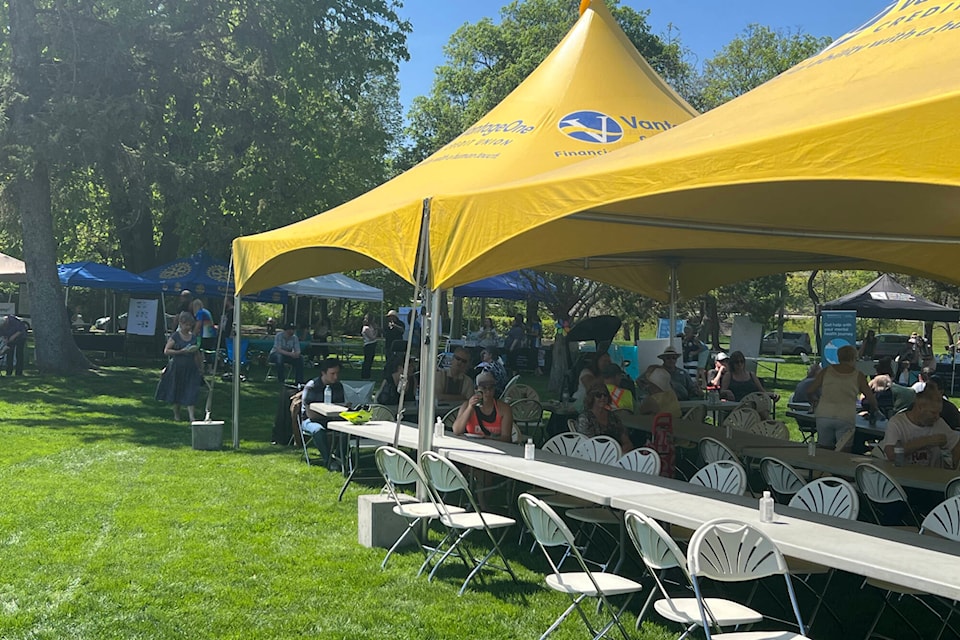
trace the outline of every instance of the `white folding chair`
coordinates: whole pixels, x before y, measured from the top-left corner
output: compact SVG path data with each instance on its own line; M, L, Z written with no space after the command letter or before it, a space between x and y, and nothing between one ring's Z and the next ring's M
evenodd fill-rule
M765 457L760 460L759 467L762 476L766 484L778 498L792 498L806 483L802 476L789 464L773 457Z
M725 427L729 426L731 429L745 431L749 431L756 423L761 421L760 414L753 408L744 406L740 406L729 413L729 414L723 421L722 426Z
M637 618L638 630L652 601L656 612L669 621L683 625L685 629L677 640L681 640L702 624L698 602L695 597L671 597L661 577L668 570L678 568L685 578L685 586L691 586L685 558L677 544L656 521L636 510L628 510L625 515L626 530L647 570L657 585L657 589L651 591ZM706 598L705 606L709 619L715 628L738 626L761 621L763 616L751 608L729 600L717 598ZM662 598L654 601L659 592Z
M540 402L540 397L536 390L532 387L528 385L519 383L515 383L509 390L505 390L502 399L509 403L524 399L531 399Z
M510 404L513 416L514 425L518 427L524 437L532 437L536 444L540 444L543 439L542 423L543 413L543 408L539 401L531 398L513 400Z
M859 500L856 489L848 481L834 477L823 477L801 486L790 500L789 507L848 520L856 520L859 513ZM824 565L788 558L788 564L792 575L800 577L802 584L807 587L816 599L816 603L808 621L807 628L811 629L821 606L827 606L824 600L836 569ZM814 588L809 583L809 578L813 575L825 575L826 579L822 587ZM842 624L842 619L827 605L828 612L836 619L838 624Z
M645 447L638 447L622 455L617 463L620 467L637 472L652 475L659 475L661 466L661 460L659 454L652 449Z
M802 620L787 565L779 549L763 532L747 524L731 519L715 519L705 523L697 529L690 541L687 554L687 564L701 616L701 625L708 640L714 637L747 640L806 640L804 624ZM701 586L702 578L724 582L755 581L778 574L783 575L799 633L779 631L757 631L746 634L711 634L711 623Z
M551 573L546 576L546 584L550 589L567 594L571 601L570 605L541 636L542 640L554 631L575 609L595 640L604 636L608 630L616 625L625 640L630 638L619 618L634 594L643 588L639 583L613 573L592 573L575 545L573 534L552 508L534 496L524 493L518 499L520 513L527 527L532 533L550 565ZM559 565L548 552L551 547L566 547L568 553L577 560L580 571L561 572ZM598 631L592 623L587 611L580 604L586 597L597 598L599 612L609 618L606 624ZM626 600L619 609L610 604L609 597L627 595Z
M690 480L690 484L698 485L732 495L743 495L747 484L746 472L740 464L734 461L726 460L720 460L708 464L697 472Z
M739 458L729 447L722 442L712 437L705 437L700 439L698 446L698 450L703 463L706 464L722 460L734 461L739 463Z
M761 420L750 427L749 432L772 438L783 440L790 440L790 435L789 430L783 422L779 420Z
M773 414L775 407L773 400L767 393L757 392L753 392L744 396L740 402L740 406L752 408L757 411L760 415L762 419L770 418Z
M551 438L543 445L542 450L566 456L572 456L576 450L580 442L587 438L581 434L576 432L566 432L555 435Z
M448 411L442 418L443 423L446 431L452 431L454 423L459 413L460 407L455 407Z
M514 582L518 581L499 545L508 529L516 523L513 518L483 511L479 507L466 479L453 463L432 451L426 451L419 458L433 503L440 512L439 521L449 530L432 555L441 554L431 570L428 579L432 580L437 570L450 555L457 554L471 570L457 594L462 595L471 580L485 567L502 570L508 573ZM467 545L461 544L473 531L483 531L491 542L491 550L479 561L470 551ZM470 506L468 511L454 512L442 499L443 494L461 491ZM490 562L494 555L499 556L503 566L494 565ZM505 533L498 538L492 532L497 529L503 529Z
M385 481L383 490L394 502L393 512L408 521L407 527L387 552L380 566L385 568L391 554L401 545L408 534L418 535L417 530L421 522L438 519L441 513L432 500L424 502L418 501L402 500L397 490L401 486L413 485L419 482L426 486L426 480L417 464L403 452L392 447L384 445L378 448L375 454L376 463ZM418 538L418 543L426 559L433 549L426 546L426 543ZM450 506L446 508L452 512L462 512L461 507Z
M855 478L858 489L867 499L868 508L877 523L883 525L888 519L884 511L890 509L893 504L902 503L899 522L905 524L919 528L920 524L910 504L906 493L900 484L884 470L870 463L862 463L855 468ZM903 515L904 511L909 520Z
M955 477L948 482L945 488L945 497L949 498L957 496L960 496L960 477Z
M603 435L600 435L589 438L583 438L577 446L572 455L576 457L598 463L614 465L622 455L622 450L619 442L610 436Z
M516 375L510 379L505 386L499 397L501 399L506 398L511 391L513 386L517 384L520 378L520 375Z
M909 596L941 620L941 628L936 637L940 638L949 626L956 636L956 632L949 624L950 617L956 610L956 601L946 603L948 610L944 616L927 601L928 596L922 592L876 580L868 579L863 582L885 591L884 599L865 638L869 640L887 607L891 608L919 637L919 632L913 625L909 616L899 610L896 605L901 596ZM960 497L950 497L939 504L924 518L920 528L920 534L931 533L956 542L960 542Z

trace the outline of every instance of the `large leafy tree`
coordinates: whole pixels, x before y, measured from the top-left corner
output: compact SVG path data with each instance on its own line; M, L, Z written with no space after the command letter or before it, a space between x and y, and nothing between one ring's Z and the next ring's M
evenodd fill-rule
M394 0L280 1L265 5L244 0L213 0L153 5L120 0L99 0L65 5L51 0L13 0L0 15L0 30L12 34L0 47L0 78L5 119L0 125L0 165L8 208L20 221L36 316L55 317L50 301L60 299L54 266L60 239L63 258L96 257L138 271L204 245L224 256L234 235L290 222L337 204L381 182L399 125L396 77L397 61L406 57L405 36L410 27L396 16ZM35 321L38 333L50 329L42 343L69 341L69 336ZM39 223L55 209L61 229ZM56 366L37 350L40 368ZM19 235L9 224L3 227L3 236ZM40 240L51 243L52 251L41 250Z

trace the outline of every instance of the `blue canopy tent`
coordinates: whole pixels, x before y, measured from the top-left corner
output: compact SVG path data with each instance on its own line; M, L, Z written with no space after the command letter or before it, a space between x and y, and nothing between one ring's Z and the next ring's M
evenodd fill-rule
M64 287L78 287L102 289L108 289L127 292L146 292L158 294L162 291L159 283L118 268L89 261L78 262L58 265L58 276L61 283Z
M228 262L218 260L201 250L188 257L176 260L141 273L141 277L158 282L162 293L176 295L186 288L196 295L223 297L234 292L233 279L230 275ZM243 296L244 300L263 302L282 303L287 300L287 292L280 288L275 287L252 294Z
M457 297L490 298L496 298L510 300L524 300L533 299L541 301L550 299L554 295L555 289L554 285L535 272L527 270L520 270L498 275L454 288L453 295Z

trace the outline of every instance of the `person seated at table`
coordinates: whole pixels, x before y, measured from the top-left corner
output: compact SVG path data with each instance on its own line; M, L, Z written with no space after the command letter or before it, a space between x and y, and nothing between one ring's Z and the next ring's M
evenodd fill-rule
M798 383L791 397L790 402L795 403L808 403L815 406L819 394L810 392L810 387L821 370L821 366L819 362L814 362L808 369L805 378Z
M462 347L458 347L454 351L452 359L448 369L440 369L436 372L435 381L435 396L440 400L461 402L474 394L474 383L466 373L472 368L469 351Z
M681 417L682 411L671 381L669 374L664 367L653 365L646 370L644 377L649 392L638 407L637 413L645 415L664 413L669 413L676 418Z
M476 337L478 346L485 348L498 347L499 345L499 337L491 318L487 317L482 319L481 327Z
M931 388L918 394L912 408L907 411L897 414L890 419L880 446L888 460L894 460L895 454L894 449L898 443L903 447L906 463L919 466L944 467L944 453L948 451L951 457L950 463L954 468L960 460L960 432L954 431L939 417L942 404L940 395Z
M587 356L582 363L583 367L578 374L578 385L572 397L574 404L578 411L582 410L585 405L585 401L588 388L594 384L603 382L600 371L612 362L610 355L606 352L598 354L593 354L593 357Z
M487 347L481 351L481 360L477 367L478 373L484 371L491 373L494 377L497 385L496 392L497 397L501 396L510 379L507 370L499 356L499 350L495 347Z
M491 373L484 371L476 377L476 392L468 399L462 403L453 426L454 435L468 434L477 437L494 438L508 443L512 440L513 424L512 410L509 405L496 397L496 380Z
M689 374L686 370L681 367L676 367L680 354L673 346L669 346L658 356L663 364L663 368L667 370L671 377L671 382L675 392L679 400L687 400L700 398L702 394L700 387Z
M683 356L684 367L696 365L696 383L704 388L707 386L706 371L706 366L709 355L709 348L697 337L694 326L688 323L684 327L682 338L681 348Z
M391 357L388 361L386 366L382 383L375 397L376 403L391 407L396 407L399 405L400 395L399 386L404 367L404 359L403 354L398 354Z
M900 385L910 387L919 379L919 374L918 367L914 366L909 358L901 356L896 362L896 368L897 372L894 378L895 382Z
M310 404L326 402L337 405L345 405L345 393L343 385L339 380L341 369L341 362L335 358L328 358L321 362L319 376L307 382L303 389L301 406L302 424L301 428L303 432L311 435L321 454L324 466L331 470L340 470L331 464L331 450L327 438L326 427L329 421L334 418L324 416L310 409ZM330 392L328 397L327 392L328 388Z
M879 374L874 376L869 380L868 385L873 392L878 405L878 409L884 416L888 416L892 415L895 402L892 377L887 374Z
M617 365L612 363L605 366L601 372L601 376L611 396L611 404L614 409L633 412L635 407L634 396L631 390L624 388L620 386L623 379L623 370Z
M834 448L838 442L842 442L847 434L855 428L858 398L861 393L874 416L878 410L876 399L867 382L865 375L856 368L857 350L851 345L846 345L837 350L838 364L828 366L819 373L809 388L808 394L819 392L820 396L814 412L817 426L818 444L823 447Z
M944 394L945 386L943 381L938 375L932 375L927 381L925 389L929 388L931 391L940 395L942 402L940 416L950 428L956 430L960 429L960 409L949 400Z
M612 437L620 443L622 452L626 452L634 448L626 429L615 412L610 410L610 394L602 380L597 380L591 384L587 390L583 411L579 414L576 425L577 431L583 435L589 437L604 435Z
M276 334L273 346L268 357L268 361L276 366L277 378L281 385L285 383L286 377L286 369L285 365L289 364L293 367L296 384L303 384L304 372L299 339L294 335L296 328L295 323L290 323L285 326L284 330Z
M928 381L933 374L933 370L928 367L923 367L920 372L917 380L911 387L915 393L919 393L923 391Z
M721 381L721 397L725 399L740 402L748 394L757 392L769 395L773 398L777 398L776 394L768 394L756 374L747 370L745 355L740 351L734 351L729 357L730 369L724 375ZM769 413L765 407L759 407L758 411L763 421L769 419Z
M719 389L721 385L723 375L729 370L729 355L721 351L716 355L714 368L709 371L707 375L707 384L708 388L712 388Z

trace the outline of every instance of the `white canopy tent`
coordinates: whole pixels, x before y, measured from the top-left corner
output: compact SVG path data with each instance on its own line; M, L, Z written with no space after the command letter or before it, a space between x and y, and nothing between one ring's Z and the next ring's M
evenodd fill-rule
M343 298L357 300L383 302L383 291L350 278L341 273L333 273L325 275L312 277L279 286L293 296L310 296L324 298Z

